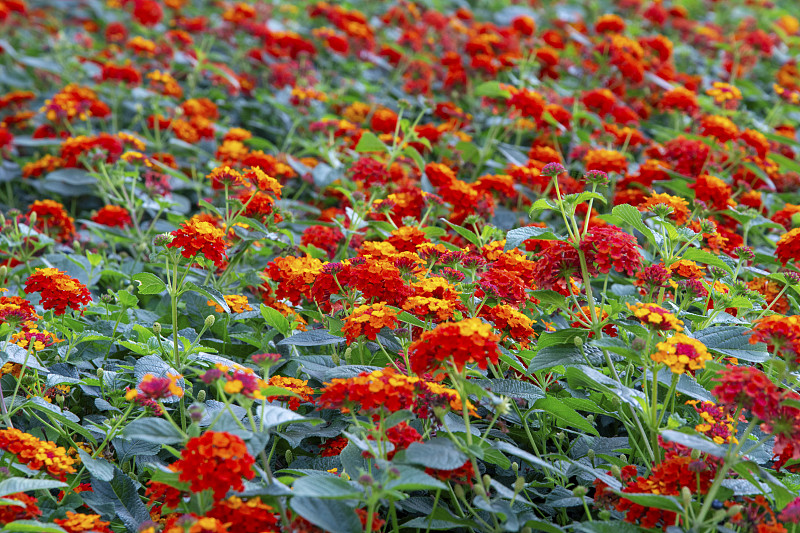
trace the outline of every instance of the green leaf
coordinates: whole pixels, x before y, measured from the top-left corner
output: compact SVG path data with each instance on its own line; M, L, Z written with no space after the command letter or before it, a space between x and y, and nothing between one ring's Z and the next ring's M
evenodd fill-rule
M151 273L145 272L140 272L131 278L139 283L138 290L140 294L159 294L167 288L166 284L158 277Z
M713 326L694 333L695 338L701 342L712 352L750 362L763 362L769 359L770 355L764 343L749 344L750 329L742 326Z
M101 458L95 458L85 451L81 449L77 449L82 463L87 469L92 476L103 481L111 481L114 476L114 465Z
M338 477L325 475L312 475L296 479L292 485L292 492L296 497L301 496L329 499L340 499L359 498L362 494L362 490L356 485Z
M296 496L291 499L289 504L293 511L315 525L331 533L361 533L363 529L359 518L354 509L343 501L301 496Z
M188 282L184 285L186 289L199 293L205 296L216 303L218 305L227 313L231 313L231 310L221 293L214 288L209 286L201 286L192 282Z
M507 99L511 97L511 93L507 90L502 88L500 83L497 81L487 81L477 86L474 91L475 96L480 96L492 98L498 98Z
M480 241L478 236L472 231L454 224L443 218L441 220L446 223L449 227L455 231L469 242L480 249Z
M676 498L672 496L666 496L646 493L640 494L625 493L620 491L612 491L620 496L640 505L645 507L649 507L671 511L680 514L684 513L682 507Z
M114 476L111 482L107 482L96 479L92 479L92 495L94 502L113 503L115 514L125 525L130 530L136 531L141 523L150 518L147 508L141 500L138 493L137 488L132 479L118 468L115 468ZM90 499L84 497L85 501Z
M795 172L800 173L800 163L773 151L769 154L768 158L775 162L780 168L784 172Z
M564 423L588 433L599 436L599 434L592 424L587 421L586 418L573 409L554 397L545 397L536 401L533 406L536 409L541 409L551 414Z
M455 145L455 149L460 152L464 161L467 162L478 163L480 156L480 152L478 148L472 143L467 141L460 141Z
M411 444L405 451L405 458L406 462L440 470L453 470L463 466L467 459L466 455L456 448L454 443L447 439L443 438L435 438L423 443L416 442Z
M420 172L424 172L425 162L420 153L412 146L408 146L403 150L403 154L409 157L414 160L420 171Z
M0 497L21 492L25 492L37 490L42 490L66 487L66 483L53 480L41 479L30 479L19 477L13 477L0 482Z
M262 315L268 325L274 328L284 336L290 332L291 328L289 321L285 316L275 309L267 306L262 303L260 309Z
M363 131L355 150L358 152L389 152L389 148L373 133L369 131Z
M655 238L651 230L643 223L641 212L634 206L627 204L616 205L612 210L612 214L617 217L618 217L624 222L643 234L650 244L655 245L656 243Z
M576 522L573 528L573 531L583 533L641 533L642 529L633 524L619 521L610 521L606 522L596 521L591 522ZM536 529L540 529L537 525Z
M688 248L680 259L690 260L695 262L718 267L724 269L728 274L732 274L733 272L729 265L728 265L717 256L709 252L696 248Z
M186 436L165 419L150 417L135 420L128 424L123 431L123 437L127 439L136 439L154 443L165 444L177 444L186 441Z
M689 434L674 430L665 430L660 433L664 440L677 443L690 448L695 449L716 457L725 457L727 453L727 449L723 448L704 436L693 434Z
M310 330L297 333L278 342L277 345L314 346L321 346L334 344L338 344L346 342L346 338L333 335L327 331L321 329L319 330Z
M304 417L293 411L278 406L266 404L262 404L257 407L256 412L256 417L259 423L259 427L263 427L265 430L280 425L298 422L308 422L314 424L318 424L323 422L321 419Z
M416 317L405 311L403 311L398 313L397 317L399 321L405 322L418 327L424 328L426 327L425 323Z
M5 525L1 531L24 533L66 533L64 529L54 524L40 522L33 520L18 520Z
M548 228L541 228L533 226L525 226L527 227L518 228L510 230L506 235L506 244L504 250L507 251L511 249L517 248L525 241L529 239L552 240L562 240L565 238L556 234L555 234Z
M126 290L121 290L117 292L117 297L121 305L125 307L130 308L136 306L138 302L138 298Z
M470 380L471 383L478 385L490 391L495 394L506 396L513 398L521 398L532 401L545 397L545 392L539 387L531 383L521 381L514 379L487 379L483 380Z
M385 487L386 490L413 491L420 490L447 490L447 485L422 471L418 469L401 465L394 466L400 473L398 477L390 481Z

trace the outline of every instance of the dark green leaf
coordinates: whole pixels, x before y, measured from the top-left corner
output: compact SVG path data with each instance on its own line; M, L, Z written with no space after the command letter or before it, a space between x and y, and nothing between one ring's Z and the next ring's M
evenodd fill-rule
M175 444L184 442L187 438L183 433L166 420L159 418L149 417L135 420L128 424L122 433L125 439L136 439L148 442L163 444Z
M151 273L145 272L141 272L132 277L133 280L139 283L138 288L138 292L141 294L159 294L167 288L166 284L158 277Z
M343 501L300 496L290 499L290 506L292 510L313 524L331 533L362 533L362 526L360 520L354 509Z

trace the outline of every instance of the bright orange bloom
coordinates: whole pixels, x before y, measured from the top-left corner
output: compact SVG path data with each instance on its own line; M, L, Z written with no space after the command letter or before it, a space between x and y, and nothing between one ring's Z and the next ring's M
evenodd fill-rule
M186 258L194 258L197 254L201 253L218 267L222 267L227 257L226 250L225 232L208 222L192 219L182 224L180 228L170 233L175 238L166 247L171 248L181 248L181 254Z
M625 155L618 151L599 149L594 149L587 152L584 158L584 162L586 166L586 171L594 170L598 170L609 173L615 172L621 174L627 173L628 165Z
M492 327L478 318L471 318L460 321L441 324L434 329L423 333L418 340L412 343L409 349L411 368L416 374L421 375L428 371L440 368L440 363L452 361L457 371L461 371L467 363L477 363L480 369L486 369L489 362L497 365L499 354L497 343L501 338L492 332Z
M676 275L682 278L689 279L699 279L703 277L703 267L698 265L694 262L689 260L682 260L684 259L673 262L668 269L672 275Z
M702 118L700 122L700 134L707 135L714 137L723 143L735 139L739 136L739 131L737 126L729 119L723 116L711 115L707 115Z
M181 453L181 458L174 463L181 482L189 482L191 492L201 492L208 489L213 490L215 500L221 500L231 488L241 492L244 488L242 478L251 479L256 475L251 466L256 462L249 453L243 440L238 436L224 432L208 431L201 436L190 439Z
M232 313L237 314L254 310L249 304L247 297L242 295L225 295L224 298L230 308ZM214 307L216 312L224 314L225 310L213 300L207 300L207 305Z
M247 183L240 172L228 166L220 166L213 169L212 172L207 175L207 178L211 179L213 189L217 190L224 189L227 184L228 187L241 186Z
M207 517L216 519L227 526L226 530L241 533L257 533L276 532L280 530L279 524L280 520L274 509L268 505L264 504L258 496L245 501L235 496L216 502L212 509L206 513Z
M672 110L683 111L688 113L692 113L698 109L698 103L696 93L682 86L678 86L665 92L658 103L658 107L663 110Z
M54 268L39 268L25 281L25 294L40 292L41 302L45 310L54 309L55 315L62 315L66 313L66 308L69 307L74 310L78 310L83 305L89 304L92 300L89 290L76 279L69 277L66 273Z
M49 441L43 441L18 429L0 429L0 449L16 455L17 460L33 470L40 470L44 468L54 477L62 481L66 481L66 475L77 472L73 466L75 460L67 455L66 450Z
M91 218L93 222L110 227L117 227L124 228L132 224L132 220L129 212L125 207L110 205L106 205L95 213Z
M790 308L789 302L785 296L781 296L776 300L781 291L781 286L775 281L762 277L758 277L746 283L748 288L761 294L765 299L768 305L770 305L772 310L779 314L786 314Z
M406 409L413 409L416 404L416 398L422 382L419 378L406 376L390 368L368 372L363 372L352 378L333 378L330 383L326 383L319 400L319 406L323 408L338 409L345 413L355 410L362 414L377 413L383 410L387 412L393 412Z
M674 209L670 216L677 225L683 225L688 219L689 214L688 207L688 202L684 199L680 197L670 195L666 193L658 193L654 192L646 200L638 205L639 211L651 211L655 205L666 205Z
M742 93L738 88L730 84L722 82L714 82L711 89L706 90L706 94L713 97L715 103L720 104L725 104L729 102L737 102L742 100Z
M681 333L676 333L675 335L664 342L658 343L656 347L658 351L650 356L652 360L658 363L664 363L674 374L682 374L686 372L693 374L696 370L705 368L706 361L710 361L712 357L703 343L695 339L689 337Z
M42 514L37 505L37 499L27 495L23 492L3 496L4 499L12 500L22 505L6 505L0 506L0 525L4 525L17 520L31 520L35 519Z
M781 236L777 243L776 256L784 265L791 261L797 261L800 257L800 228L795 228Z
M68 511L66 513L67 517L63 519L55 519L54 523L58 525L69 533L82 533L86 532L109 533L113 531L108 527L111 523L100 520L100 515L76 513Z
M493 307L484 306L480 314L488 320L493 323L496 328L504 333L504 338L509 337L520 343L521 347L527 347L535 338L537 334L533 329L534 321L526 315L509 305L499 304Z
M280 387L289 390L300 396L300 398L288 395L282 396L269 396L265 399L270 402L277 400L288 402L289 409L293 410L297 410L301 402L312 402L312 395L316 392L312 388L308 386L308 380L303 380L295 378L275 375L271 377L266 385Z
M37 200L29 206L27 214L29 217L35 212L37 217L35 225L36 229L46 234L54 233L56 239L62 242L67 242L74 236L75 232L74 219L68 215L63 205L58 202L51 200Z
M627 304L628 309L638 318L643 325L662 331L674 331L679 332L683 330L683 321L680 320L667 310L655 304L647 303L638 303L634 305Z
M390 308L384 303L375 303L377 304L362 305L354 309L350 316L348 316L342 329L347 339L347 343L351 344L359 337L363 335L368 339L375 340L378 333L385 327L391 329L395 329L399 323L397 319L397 313Z
M268 264L265 270L268 278L277 282L276 296L281 299L287 298L295 305L299 304L303 298L311 299L311 289L312 285L322 271L323 263L317 259L307 255L303 257L288 256L284 257L278 257Z

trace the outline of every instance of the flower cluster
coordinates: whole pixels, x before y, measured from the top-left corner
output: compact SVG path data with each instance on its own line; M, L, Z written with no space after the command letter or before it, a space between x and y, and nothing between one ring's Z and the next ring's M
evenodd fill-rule
M247 398L257 400L263 400L266 398L260 391L268 385L264 380L258 377L253 370L242 366L231 367L217 362L214 367L208 370L200 376L201 380L206 384L217 383L221 383L223 391L227 394L240 394Z
M411 364L411 368L417 375L421 375L431 370L437 370L441 368L442 363L452 363L456 371L461 371L467 363L477 363L479 368L486 369L489 363L497 364L499 356L497 343L500 339L492 330L491 325L484 322L477 318L471 318L460 321L444 323L429 331L424 332L409 348L409 356Z
M77 472L73 466L76 461L68 455L65 449L49 441L43 441L31 435L14 428L0 430L0 449L15 455L17 460L33 470L45 470L54 477L62 481L66 479L67 474L71 474Z
M657 304L640 303L632 305L628 304L628 308L633 314L644 325L653 329L663 331L672 331L679 332L683 331L683 321L679 320L676 316Z
M181 224L180 228L170 233L173 238L167 245L168 248L175 248L180 250L182 256L189 259L201 254L207 259L215 264L218 268L223 266L227 257L226 250L225 232L209 222L195 219L191 219Z
M689 337L682 333L677 333L665 341L658 343L656 347L657 351L651 355L651 359L657 363L666 365L675 374L680 374L687 373L694 374L697 370L705 368L706 361L710 361L712 357L703 343L695 339Z
M25 292L29 294L35 292L40 294L40 303L46 310L53 309L56 315L64 315L68 307L74 310L78 310L92 301L91 295L87 287L78 280L55 268L37 268L33 274L29 276L25 283Z
M192 492L201 492L208 489L213 490L214 500L222 500L230 489L239 491L243 490L242 478L251 479L256 475L252 468L255 460L248 452L244 442L239 436L224 432L208 431L201 436L190 439L181 453L180 459L173 464L175 470L179 472L179 481L189 483Z
M376 303L378 304L364 305L355 308L345 321L342 331L346 336L348 344L352 343L358 338L363 336L371 340L376 340L376 335L385 327L389 329L395 329L399 323L397 319L397 313L390 308L384 303Z

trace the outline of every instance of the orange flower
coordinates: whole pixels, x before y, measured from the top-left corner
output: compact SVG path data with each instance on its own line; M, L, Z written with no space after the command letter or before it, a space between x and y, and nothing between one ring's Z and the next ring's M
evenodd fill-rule
M111 205L106 205L90 217L93 222L110 227L117 227L124 228L132 224L132 220L129 211L123 207Z
M477 363L480 369L486 369L489 362L497 364L499 355L497 343L501 338L492 332L492 327L478 318L471 318L460 321L441 324L434 329L423 333L418 340L412 343L409 349L409 356L412 370L419 375L431 370L439 368L442 362L452 362L457 371L461 371L467 363Z
M800 228L795 228L781 236L777 243L776 256L784 265L790 261L797 261L800 257Z
M237 314L254 310L250 305L246 296L238 295L225 295L224 298L230 308L232 313ZM213 300L208 300L207 305L214 307L217 313L223 313L226 311Z
M40 470L44 468L54 477L62 481L66 481L66 475L77 472L73 466L75 460L68 456L64 448L56 446L53 442L41 440L18 429L13 428L0 430L0 449L5 450L15 455L19 461L32 470Z
M333 378L330 383L326 383L319 400L319 406L323 408L340 409L344 414L355 410L362 414L377 413L382 411L391 412L408 409L413 409L416 404L416 396L419 391L421 381L419 378L406 376L390 368L367 372L363 372L352 378Z
M22 492L3 496L4 499L11 500L17 503L13 505L6 505L0 506L0 525L4 525L19 520L33 520L42 514L40 509L38 508L36 499Z
M212 172L207 175L207 178L211 179L212 184L212 188L216 190L223 189L227 186L230 187L245 185L245 180L240 172L228 166L221 166L213 169Z
M259 497L251 498L245 501L235 496L216 502L212 509L206 513L207 517L216 519L226 525L226 531L235 531L239 533L260 533L276 531L280 530L279 524L280 520L273 508L263 503Z
M26 163L23 167L22 172L23 178L37 177L63 167L66 162L62 158L47 154L36 160Z
M533 320L521 312L510 305L499 304L493 307L484 306L480 314L488 320L493 323L496 328L506 333L505 336L510 337L519 343L523 347L527 347L530 342L534 340L537 334L533 329Z
M350 316L346 319L342 331L346 336L348 344L352 344L357 338L363 335L368 339L375 340L378 333L385 327L391 329L395 329L399 323L396 312L390 308L384 303L377 303L369 305L362 305L354 309Z
M651 196L637 206L640 211L651 211L655 205L666 205L674 209L670 216L674 221L676 225L683 225L688 219L689 214L688 207L688 202L684 199L680 197L670 195L666 193L659 193L653 192Z
M658 107L663 110L676 110L691 113L698 109L697 95L694 92L681 86L678 86L665 92L662 96L658 103Z
M624 154L613 150L596 149L588 151L584 157L584 161L587 171L594 170L599 170L609 173L614 172L622 174L626 173L628 168L628 164Z
M265 272L270 279L279 282L276 291L276 296L280 299L287 298L295 305L299 304L303 298L311 299L311 288L317 278L321 274L323 265L321 261L306 254L305 258L290 256L276 258L266 266Z
M739 136L739 131L736 125L729 119L725 117L714 115L703 116L700 122L700 133L704 135L708 135L716 138L722 143L735 139Z
M177 374L167 374L167 377L159 377L149 373L142 377L142 379L138 386L138 388L144 396L152 400L157 400L174 396L181 398L184 394L184 390L176 383L183 377Z
M186 258L194 258L197 254L201 253L218 267L222 267L227 257L225 249L226 245L224 231L205 221L199 221L195 219L191 219L182 224L180 228L170 233L175 238L166 247L171 248L181 248L181 254Z
M790 310L790 305L785 296L780 296L776 302L775 300L781 292L781 286L775 281L762 277L758 277L746 283L748 288L761 294L765 299L768 305L770 305L772 310L779 314L785 314Z
M66 308L69 307L74 310L80 309L81 305L86 305L92 301L91 295L88 289L76 279L69 277L66 273L54 268L38 268L25 282L25 294L40 292L41 302L45 310L54 309L55 315L62 315L66 313Z
M75 513L71 511L66 512L67 517L63 519L55 519L54 523L61 527L68 533L82 533L86 532L109 533L113 531L108 527L111 523L100 520L100 515Z
M201 492L208 489L213 490L215 500L221 500L231 488L241 492L244 488L241 478L252 479L256 475L251 466L256 462L249 453L243 440L238 436L224 432L208 431L201 436L190 439L181 453L181 458L173 464L179 473L179 481L190 483L191 492Z
M675 374L682 374L686 372L693 374L695 370L701 369L705 368L706 361L710 361L712 357L703 343L695 339L689 337L681 333L677 333L666 341L658 343L656 347L658 351L650 356L652 360L658 363L663 363L670 368L671 372Z
M265 399L270 402L277 400L288 402L289 409L293 410L297 410L301 402L311 402L315 390L308 386L308 380L302 380L295 378L280 376L272 376L266 385L279 387L291 391L300 396L300 398L288 395L282 396L278 395L274 396L269 396Z
M683 321L680 320L667 310L655 304L649 303L637 303L634 305L627 304L628 309L638 318L643 325L662 331L674 331L679 332L683 330Z
M673 262L668 269L672 275L676 275L682 278L689 279L699 279L703 277L703 267L699 266L694 262L689 260L682 260L684 259Z
M55 231L55 238L62 242L67 242L74 236L75 232L74 219L68 215L63 205L52 200L37 200L29 206L27 214L29 217L35 212L37 217L35 225L36 229L46 234Z
M714 82L711 89L706 90L706 94L713 97L715 103L720 104L726 104L730 102L735 103L742 100L742 94L740 90L734 86L730 84L722 82Z

